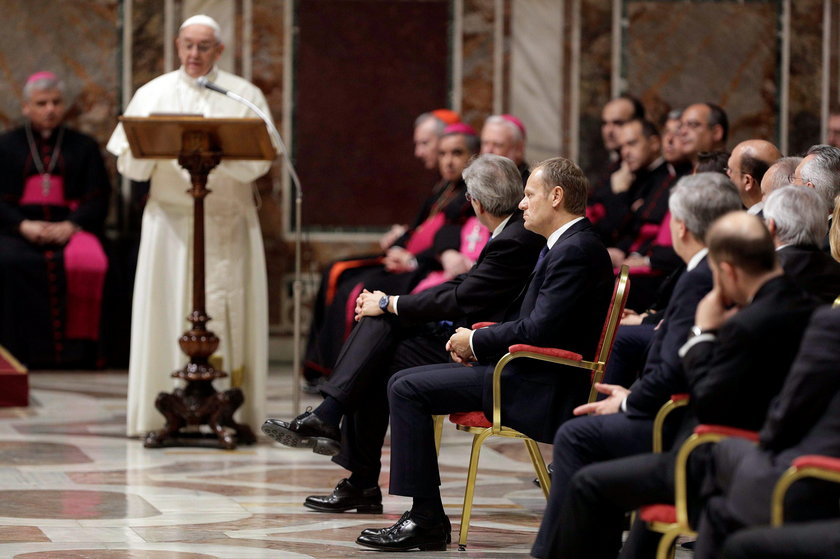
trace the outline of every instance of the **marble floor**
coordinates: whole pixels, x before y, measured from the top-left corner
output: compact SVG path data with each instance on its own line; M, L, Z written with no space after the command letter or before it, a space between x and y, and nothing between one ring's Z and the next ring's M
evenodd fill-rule
M98 372L30 372L31 404L25 408L0 408L0 558L35 559L142 559L369 558L376 554L353 543L361 528L388 526L406 509L407 499L385 496L385 515L327 515L309 511L300 505L306 495L328 492L345 473L326 458L305 450L284 448L265 438L233 451L197 448L144 449L140 441L128 439L123 435L127 378L125 371ZM531 482L533 475L524 447L516 441L494 441L485 446L482 457L468 550L460 553L454 543L447 552L417 554L418 558L440 556L526 558L537 529L545 499ZM441 465L444 503L457 532L471 437L446 423L442 442ZM291 383L289 367L273 366L269 384L269 415L286 418L291 416ZM386 487L389 453L386 446L382 484ZM303 406L317 404L316 396L303 396Z

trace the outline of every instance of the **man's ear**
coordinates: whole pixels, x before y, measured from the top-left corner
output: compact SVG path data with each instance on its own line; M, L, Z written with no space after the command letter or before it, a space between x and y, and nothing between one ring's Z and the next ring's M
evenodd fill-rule
M551 199L552 207L556 208L563 206L564 198L564 191L562 187L558 185L553 187L551 193Z
M724 133L722 125L717 124L712 127L713 133L713 137L716 143L723 141L723 137Z
M777 227L774 220L770 218L765 221L765 224L769 232L774 239L775 239L776 235Z

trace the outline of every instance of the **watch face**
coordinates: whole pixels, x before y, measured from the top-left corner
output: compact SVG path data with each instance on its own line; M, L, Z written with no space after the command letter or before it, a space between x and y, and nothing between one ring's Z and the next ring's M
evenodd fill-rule
M387 308L388 306L389 300L388 296L384 296L380 299L379 303L379 307L383 312L387 312Z

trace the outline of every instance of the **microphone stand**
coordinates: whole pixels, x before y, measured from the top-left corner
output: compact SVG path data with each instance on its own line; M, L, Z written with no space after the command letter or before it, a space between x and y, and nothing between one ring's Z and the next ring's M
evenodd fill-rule
M300 391L302 362L301 353L301 307L302 287L301 256L302 234L301 226L302 214L302 190L300 180L292 163L287 149L278 130L269 116L251 101L208 80L204 75L196 80L198 85L222 94L248 107L264 121L271 136L280 150L284 162L295 189L295 253L293 295L293 334L292 415L297 416L300 412Z

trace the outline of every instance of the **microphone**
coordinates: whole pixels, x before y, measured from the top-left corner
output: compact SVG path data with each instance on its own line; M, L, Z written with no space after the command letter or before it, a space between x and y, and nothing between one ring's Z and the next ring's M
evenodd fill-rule
M196 81L199 86L218 92L225 95L230 96L231 92L228 90L208 80L206 76L200 76Z

